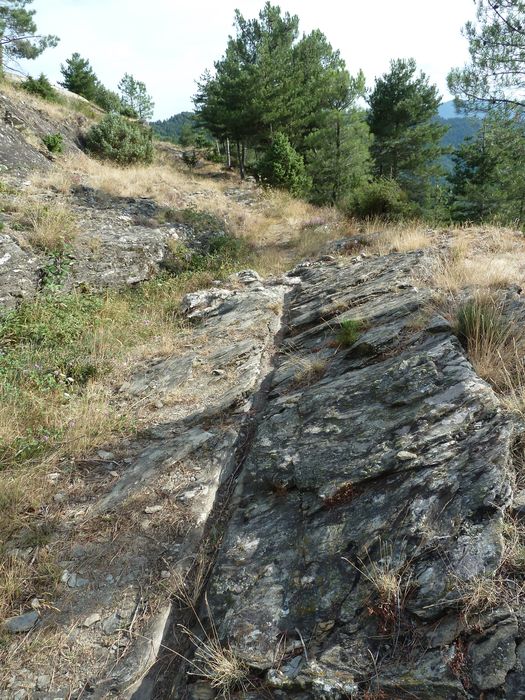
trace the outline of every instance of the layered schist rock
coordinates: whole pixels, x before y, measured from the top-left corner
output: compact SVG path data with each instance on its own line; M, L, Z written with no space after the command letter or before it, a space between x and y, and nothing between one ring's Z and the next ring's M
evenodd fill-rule
M509 511L518 514L523 501L513 502L513 457L520 427L502 408L492 389L476 375L447 320L432 312L431 293L421 282L428 262L422 252L338 259L299 266L285 279L264 281L248 270L229 284L188 295L183 306L192 328L175 354L150 362L121 386L120 397L154 407L155 422L136 439L107 447L70 483L59 479L66 517L59 538L64 593L49 610L40 610L30 633L42 641L58 639L68 650L55 662L46 686L42 656L36 656L8 680L5 698L52 698L79 697L108 698L208 700L222 694L200 675L204 664L181 626L193 624L183 595L203 596L194 634L220 643L249 669L244 688L229 688L231 698L293 700L342 700L346 698L469 700L525 697L525 639L518 580L502 564L508 556ZM346 346L339 333L347 320L358 335ZM493 586L489 603L478 591ZM503 580L512 595L496 588ZM514 291L514 312L521 305Z
M502 601L483 611L469 607L479 581L491 581L504 556L504 517L511 500L513 425L490 387L476 375L445 319L420 315L430 293L414 286L421 253L361 259L341 264L305 266L294 271L301 281L290 306L286 334L278 357L267 404L234 496L235 507L207 591L208 610L221 638L250 668L264 688L238 694L243 698L339 699L359 696L428 699L525 697L521 616ZM345 319L361 320L362 334L351 347L340 347L335 336ZM203 685L189 683L188 697L203 697ZM316 372L303 372L309 362Z
M52 652L19 654L19 669L14 658L0 679L0 698L55 700L81 696L87 687L92 698L149 697L153 682L146 676L156 657L165 658L162 643L165 626L179 622L170 612L172 596L206 555L206 532L216 517L216 506L238 467L237 454L242 452L274 350L274 339L280 328L284 295L290 288L283 284L263 286L241 276L226 288L216 288L191 296L191 325L178 353L148 362L120 387L120 401L140 404L148 414L148 429L129 440L117 441L60 473L50 474L61 502L62 523L49 547L61 570L61 591L50 606L11 621L2 632L11 635L13 645L19 644L18 631L33 634ZM12 557L31 556L32 550L22 551L15 537L6 545ZM38 680L48 673L47 684Z

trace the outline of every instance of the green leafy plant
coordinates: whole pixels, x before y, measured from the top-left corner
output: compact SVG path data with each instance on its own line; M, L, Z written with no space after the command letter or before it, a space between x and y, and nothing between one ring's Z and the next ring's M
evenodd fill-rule
M361 334L364 327L364 324L362 320L346 319L341 322L336 338L339 345L346 347L350 346L355 343Z
M35 78L28 76L21 86L25 90L30 93L38 96L46 100L56 102L60 98L57 92L53 87L47 77L42 72L39 77Z
M59 154L63 152L64 143L62 134L58 133L53 134L48 134L43 137L42 140L44 144L50 152L55 154Z
M407 196L400 186L394 179L386 178L380 178L360 185L352 194L348 200L345 207L351 214L363 218L379 217L384 219L397 220L410 215L411 211Z
M41 278L41 285L43 290L50 291L54 291L61 288L66 277L70 266L71 261L67 254L67 250L70 246L64 246L64 249L60 250L51 251L47 263L42 267Z
M110 113L104 117L100 123L92 127L86 136L86 147L89 153L102 159L111 160L121 165L132 165L138 163L152 163L154 152L151 129L143 125L130 121L126 118L116 113Z
M308 192L312 184L307 174L303 158L295 151L286 135L282 133L276 133L270 146L258 167L259 173L263 181L269 185L288 190L293 196L301 196Z

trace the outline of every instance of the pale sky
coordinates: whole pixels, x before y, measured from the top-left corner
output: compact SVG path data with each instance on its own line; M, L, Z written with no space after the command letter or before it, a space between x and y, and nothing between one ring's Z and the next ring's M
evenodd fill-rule
M35 0L31 7L37 11L36 20L40 32L57 34L61 39L57 48L49 49L36 60L23 62L24 70L34 75L44 72L52 81L61 80L60 65L75 51L89 59L97 75L106 87L114 90L126 71L144 82L156 103L155 118L163 119L181 111L193 109L191 97L195 92L195 80L224 53L228 36L233 30L234 9L238 7L246 18L255 17L264 4L263 0ZM374 78L388 70L390 59L414 57L418 65L438 86L445 100L450 99L446 86L446 76L451 67L463 65L468 58L467 43L459 31L467 20L474 18L475 0L318 0L274 0L283 10L299 16L301 32L307 32L317 28L324 32L334 49L339 49L351 73L363 68L369 86L373 86Z

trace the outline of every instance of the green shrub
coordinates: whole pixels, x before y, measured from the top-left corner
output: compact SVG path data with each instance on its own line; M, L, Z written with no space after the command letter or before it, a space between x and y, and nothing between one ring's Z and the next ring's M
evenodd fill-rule
M290 143L286 135L282 133L276 133L270 146L257 168L260 176L265 183L280 188L288 190L293 195L299 197L306 194L311 187L311 181L306 172L304 161L301 155L297 153Z
M45 75L42 72L39 77L35 79L34 77L28 76L21 86L25 90L32 94L37 95L49 101L59 101L59 94L53 87Z
M339 330L337 334L337 343L342 346L348 347L355 343L361 334L364 327L364 321L352 319L346 319L341 321Z
M89 153L100 158L114 161L122 165L131 165L137 163L152 163L154 153L151 129L141 124L132 122L120 115L111 113L104 117L100 123L92 127L86 136L86 147Z
M227 271L248 259L249 250L247 245L243 240L226 233L222 233L211 238L206 252L196 252L184 244L178 241L170 241L168 254L163 262L163 266L169 273L177 275L184 272L211 272L215 275L219 275L223 272Z
M185 209L173 209L169 208L164 210L159 217L163 222L176 223L189 226L196 232L215 232L224 231L226 227L225 222L216 216L208 212L189 207Z
M63 140L63 136L59 133L49 134L43 137L42 140L48 150L52 153L62 153L64 144Z
M387 219L397 220L410 215L411 208L406 194L394 179L386 178L381 178L362 185L353 192L345 207L351 214L364 218L379 217Z
M101 84L98 84L92 101L105 111L110 112L122 113L123 106L120 98L118 94L108 89Z

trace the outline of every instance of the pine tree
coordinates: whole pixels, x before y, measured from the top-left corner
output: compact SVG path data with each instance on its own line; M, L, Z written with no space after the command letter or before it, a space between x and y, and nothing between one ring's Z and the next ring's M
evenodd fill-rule
M475 138L468 140L458 148L454 155L454 170L448 178L452 186L451 199L451 212L454 219L460 221L495 221L502 224L522 226L525 220L525 173L522 168L525 157L525 119L520 110L492 110L484 121Z
M122 102L130 111L135 113L141 121L146 121L153 116L154 102L151 97L147 92L146 86L144 82L136 80L132 75L126 73L118 85L118 89L121 94L121 98Z
M372 150L375 172L378 177L395 179L408 194L411 200L423 207L427 204L431 187L442 171L438 159L445 152L440 142L447 128L436 121L440 97L436 86L430 84L424 73L417 74L416 61L399 59L391 62L390 72L377 79L369 100L370 109L368 120L374 139Z
M26 9L34 0L0 0L0 73L18 59L34 59L47 48L56 46L59 40L55 35L37 35L37 27L34 21L35 10Z
M497 210L498 191L497 174L497 160L490 146L486 125L485 123L475 139L468 139L453 153L454 168L448 179L452 185L450 210L453 219L457 221L479 222L492 218Z
M60 83L64 88L89 100L95 101L100 84L90 64L89 60L81 58L80 54L75 52L70 58L66 60L66 65L61 65L61 70L64 80Z
M468 39L471 61L469 65L452 70L448 77L449 89L467 106L479 110L482 105L507 104L525 107L525 2L521 0L477 0L476 22L467 22L462 33Z
M207 72L201 79L194 101L199 122L208 129L218 141L236 144L238 164L242 177L244 173L247 148L264 153L274 143L276 133L286 136L294 150L305 159L309 152L319 152L321 142L341 134L344 118L336 119L332 129L328 123L337 111L344 112L350 108L352 93L352 80L338 52L333 50L325 36L318 29L299 39L299 20L267 2L256 19L247 20L237 11L235 19L236 35L229 39L225 54L215 65L214 73ZM315 132L319 138L315 146L309 136ZM333 187L329 187L331 198L333 197Z
M263 181L268 184L288 190L293 196L304 196L309 191L311 184L307 175L303 159L293 148L285 134L278 132L274 136L271 144L259 165L259 171Z

